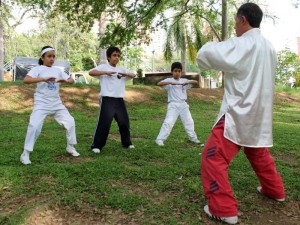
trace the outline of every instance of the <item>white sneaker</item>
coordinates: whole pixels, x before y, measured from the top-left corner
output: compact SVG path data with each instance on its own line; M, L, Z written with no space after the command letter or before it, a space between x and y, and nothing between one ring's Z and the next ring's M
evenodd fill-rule
M159 140L157 140L155 141L158 146L164 146L164 145L163 141Z
M135 149L135 146L133 145L129 145L129 147L127 148L131 149Z
M238 222L238 218L237 216L229 217L220 217L212 215L209 211L208 205L205 205L204 208L204 212L211 218L224 222L230 224L236 224Z
M26 165L31 164L30 157L29 159L30 152L25 150L24 150L20 157L20 160L22 164Z
M279 199L271 198L279 202L284 202L285 200L285 198L281 198ZM260 186L258 186L257 189L258 192L264 195L261 191L262 187ZM267 197L268 197L268 196L267 195ZM269 198L270 198L270 197L269 196Z
M98 148L93 148L91 151L97 154L98 154L102 151Z
M66 151L66 152L75 157L78 157L80 155L73 146L67 146Z
M202 143L200 141L200 140L196 139L197 140L192 140L190 141L195 143L198 144Z

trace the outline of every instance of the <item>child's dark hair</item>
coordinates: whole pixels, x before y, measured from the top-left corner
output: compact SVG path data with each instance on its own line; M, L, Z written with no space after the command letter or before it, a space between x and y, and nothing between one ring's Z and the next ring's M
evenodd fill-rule
M42 57L47 53L44 53L39 59L38 63L39 65L43 65L43 62L41 58ZM41 53L44 49L49 48L53 48L50 46L45 46L41 49Z
M106 54L107 58L111 57L112 53L115 52L120 53L121 55L121 51L118 47L112 46L107 49Z
M259 28L260 26L261 20L262 22L263 13L261 9L257 4L253 3L246 3L241 6L240 7L237 12L237 17L240 17L245 16L251 27L255 28Z
M172 73L174 69L181 69L182 71L182 66L181 62L175 62L173 63L172 63L171 67L171 71Z

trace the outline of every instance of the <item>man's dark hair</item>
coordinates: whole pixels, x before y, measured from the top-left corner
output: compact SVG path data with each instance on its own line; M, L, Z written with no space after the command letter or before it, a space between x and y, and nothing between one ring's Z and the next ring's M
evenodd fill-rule
M112 53L115 52L120 53L121 55L121 51L118 47L112 46L107 49L106 54L107 58L111 57Z
M182 66L181 62L174 62L173 64L172 62L171 68L171 72L175 69L181 69L182 71Z
M245 16L251 27L255 28L259 28L260 26L261 20L262 22L263 13L261 9L257 4L253 3L246 3L242 5L241 5L237 12L237 17L240 17Z
M50 46L44 46L43 48L42 46L41 53L44 49L49 48L54 48ZM39 65L43 65L43 62L41 58L39 58L38 63ZM46 53L45 53L41 56L45 56Z

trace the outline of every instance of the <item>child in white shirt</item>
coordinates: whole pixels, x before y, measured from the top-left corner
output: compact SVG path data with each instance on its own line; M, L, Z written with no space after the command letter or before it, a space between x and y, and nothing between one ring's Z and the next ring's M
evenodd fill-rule
M157 83L157 85L162 86L167 90L168 94L168 109L166 117L163 123L159 133L156 139L156 143L160 146L164 146L164 142L168 137L179 115L182 122L186 132L190 140L195 143L200 143L194 130L194 122L192 118L191 114L189 110L189 106L186 101L187 99L187 90L191 88L193 84L197 84L198 82L194 80L189 80L181 77L182 73L182 64L179 62L174 62L171 67L172 78L167 78Z
M132 78L136 76L124 68L116 66L120 59L121 53L119 48L113 46L108 48L106 53L108 61L108 64L102 64L89 71L89 75L97 77L100 79L100 83L101 89L99 96L101 96L100 103L100 111L97 125L94 136L93 142L91 146L91 150L98 155L106 143L112 121L114 117L119 127L119 131L121 136L121 142L123 147L128 148L135 148L131 141L130 132L129 118L124 100L125 90L125 81Z
M34 106L33 111L30 117L30 121L28 127L24 146L24 150L20 158L21 162L26 165L31 164L30 157L30 153L33 151L34 145L41 131L45 118L49 115L53 116L59 124L63 125L66 129L67 145L66 151L73 156L76 157L80 155L76 150L73 145L77 144L75 129L75 123L74 119L62 102L59 95L59 86L63 83L74 83L73 79L59 68L53 66L55 59L55 50L50 46L46 46L42 48L41 57L39 60L39 66L32 68L24 78L24 83L28 84L35 83L37 84L36 90L34 96Z

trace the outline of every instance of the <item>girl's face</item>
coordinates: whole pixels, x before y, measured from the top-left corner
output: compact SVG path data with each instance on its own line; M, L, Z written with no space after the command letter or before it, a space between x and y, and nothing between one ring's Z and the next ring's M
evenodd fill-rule
M50 67L54 64L55 58L56 54L55 56L55 51L53 50L51 51L49 51L44 54L41 58L42 62L43 60L43 65L46 66Z

